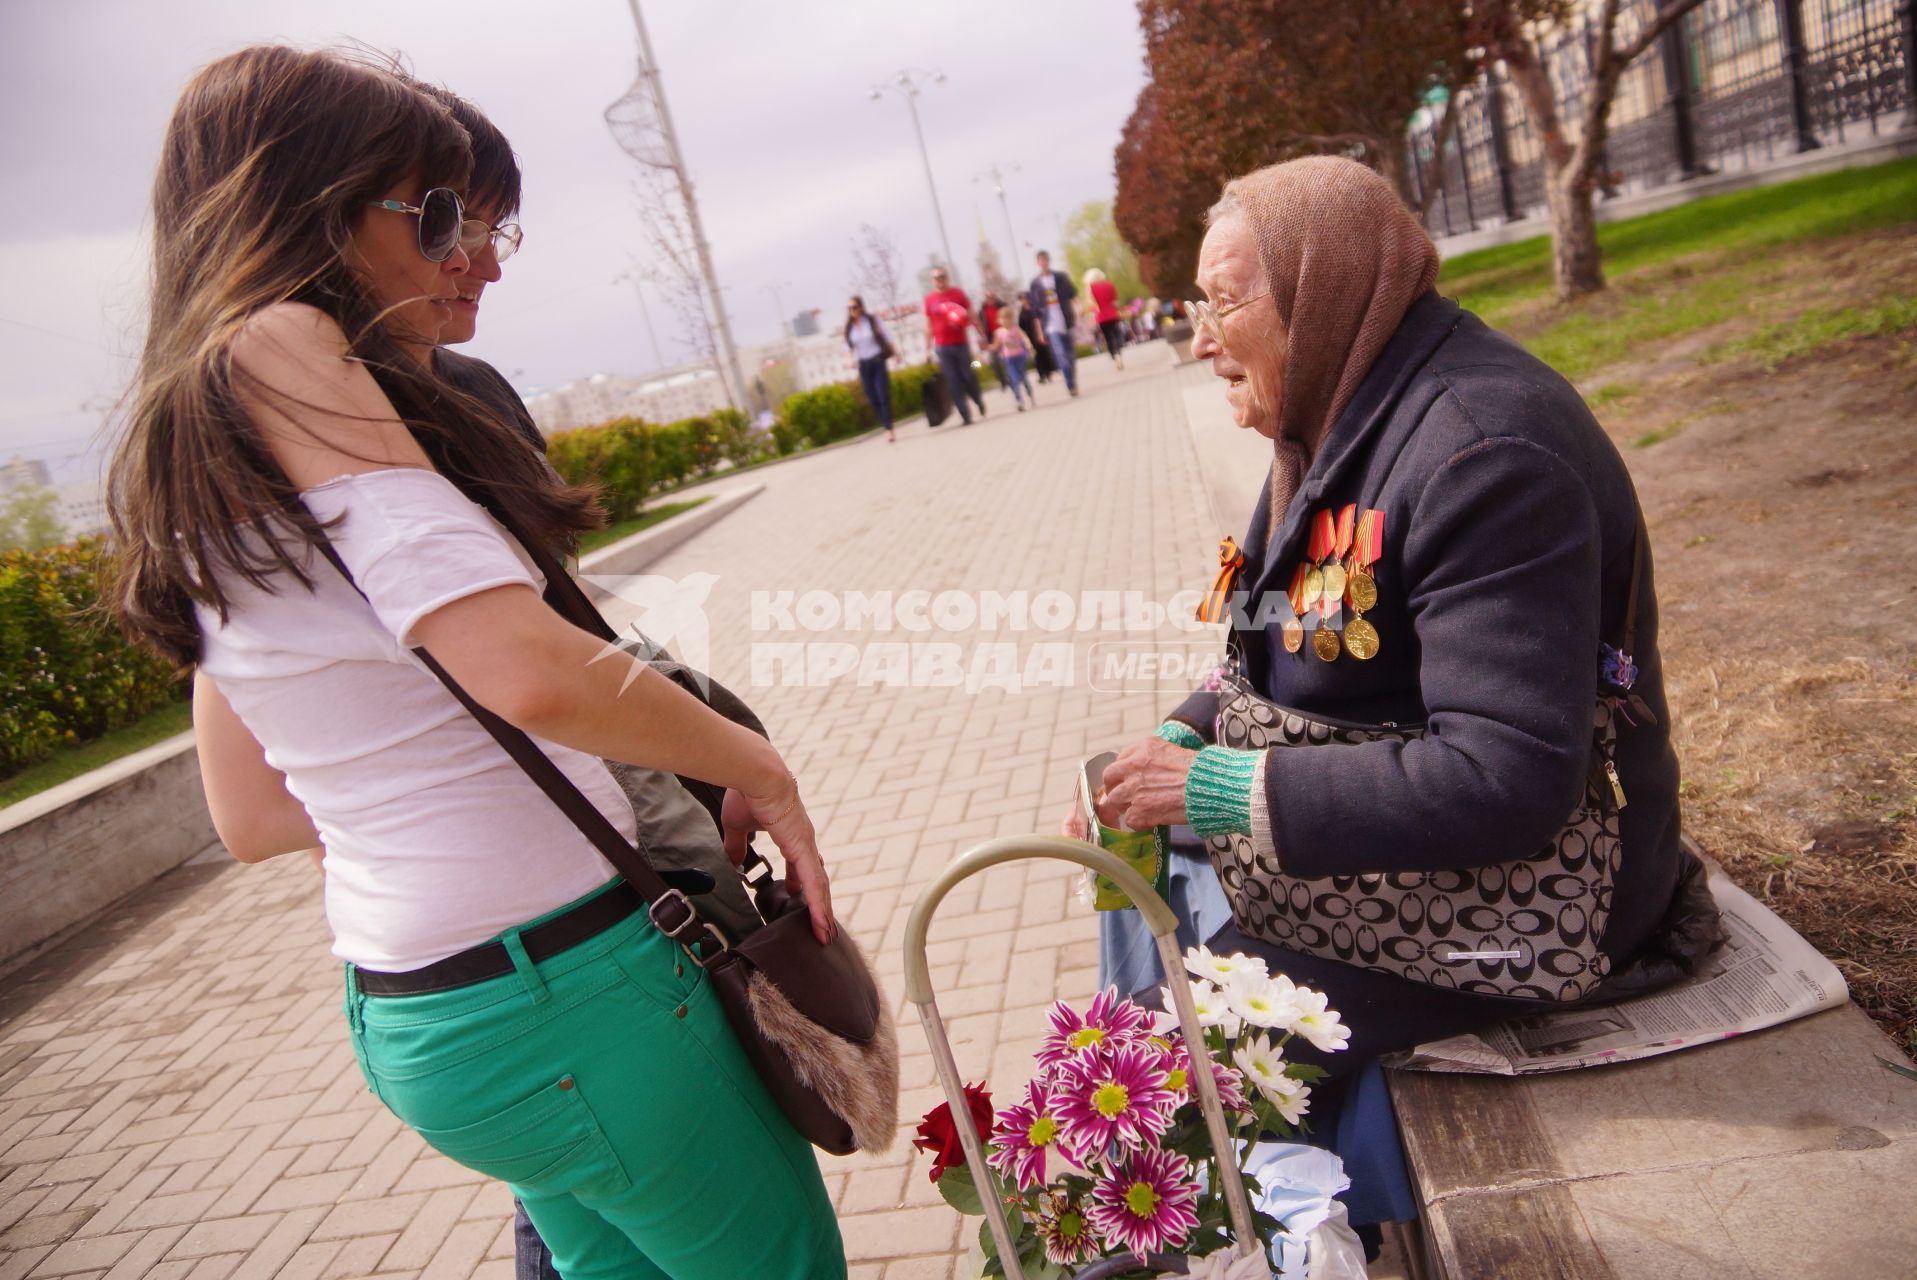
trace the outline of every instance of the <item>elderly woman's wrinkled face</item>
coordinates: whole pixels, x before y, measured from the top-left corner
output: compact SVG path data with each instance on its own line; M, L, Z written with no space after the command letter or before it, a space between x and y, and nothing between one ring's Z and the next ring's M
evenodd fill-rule
M1214 375L1227 380L1227 396L1235 423L1274 440L1278 432L1286 338L1271 298L1246 219L1232 215L1217 222L1206 235L1199 256L1197 281L1213 308L1225 314L1212 326L1196 325L1192 348L1194 359L1211 359Z

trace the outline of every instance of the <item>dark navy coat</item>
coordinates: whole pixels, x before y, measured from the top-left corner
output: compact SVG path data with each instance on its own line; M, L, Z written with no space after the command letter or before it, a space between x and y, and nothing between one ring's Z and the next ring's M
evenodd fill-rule
M1561 829L1591 775L1601 638L1615 640L1624 616L1640 517L1636 493L1622 460L1576 391L1552 369L1451 301L1430 292L1415 303L1326 438L1268 548L1268 497L1259 502L1246 543L1249 630L1240 630L1248 677L1267 698L1310 714L1365 724L1429 725L1421 740L1324 749L1275 748L1264 772L1275 847L1286 873L1304 877L1481 866L1531 856ZM1636 617L1637 691L1656 721L1621 722L1616 761L1627 803L1621 814L1622 863L1603 949L1620 960L1646 937L1672 900L1680 860L1677 762L1671 746L1657 641L1656 599L1647 546ZM1286 652L1281 642L1283 605L1258 618L1259 598L1280 602L1307 550L1312 513L1353 504L1386 512L1377 606L1365 614L1380 635L1380 651L1369 661ZM1172 714L1212 741L1215 696L1200 692Z

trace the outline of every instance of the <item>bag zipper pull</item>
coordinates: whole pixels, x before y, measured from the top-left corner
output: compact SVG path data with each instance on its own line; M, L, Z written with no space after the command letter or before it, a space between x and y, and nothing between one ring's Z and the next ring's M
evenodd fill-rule
M1627 802L1615 764L1612 760L1607 759L1604 763L1604 770L1614 794L1616 808L1620 810L1626 806Z

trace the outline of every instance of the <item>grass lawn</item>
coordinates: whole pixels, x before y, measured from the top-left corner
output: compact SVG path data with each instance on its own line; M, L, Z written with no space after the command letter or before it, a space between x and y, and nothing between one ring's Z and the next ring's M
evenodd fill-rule
M660 504L647 509L638 516L603 529L587 533L581 537L579 551L582 555L611 544L710 501L710 496L685 501Z
M191 728L191 703L184 700L156 710L140 720L93 741L63 750L46 760L0 781L0 809L9 806Z
M1811 241L1830 240L1908 223L1917 209L1917 158L1705 198L1675 209L1601 225L1598 232L1607 277L1616 288L1562 307L1553 301L1548 236L1456 256L1443 264L1439 287L1494 326L1511 332L1560 372L1573 380L1651 347L1747 314L1762 314L1771 292L1774 251ZM1882 297L1863 314L1787 323L1749 352L1769 361L1799 355L1848 337L1910 328L1917 303L1907 291Z

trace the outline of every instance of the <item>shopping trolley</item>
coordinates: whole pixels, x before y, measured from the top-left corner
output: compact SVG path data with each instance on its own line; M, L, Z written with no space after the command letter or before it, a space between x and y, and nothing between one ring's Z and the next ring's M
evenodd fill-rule
M927 930L945 895L964 880L1001 864L1030 859L1056 859L1080 865L1114 882L1141 912L1154 937L1166 975L1179 975L1184 963L1176 944L1176 917L1150 884L1122 859L1094 845L1064 837L1035 835L994 839L978 845L953 861L920 893L908 920L904 945L906 995L918 1011L992 1237L1009 1280L1024 1280L1005 1213L991 1182L983 1144L965 1100L963 1085L932 988L926 951ZM1230 1132L1213 1075L1208 1069L1191 1072L1217 1162L1239 1256L1263 1252L1255 1232L1248 1193L1232 1151ZM1130 1254L1103 1259L1073 1273L1073 1280L1099 1280L1142 1268L1172 1272L1184 1270L1185 1258L1161 1255L1140 1258ZM1203 1053L1204 1037L1188 984L1172 978L1168 983L1179 1024L1195 1058Z

